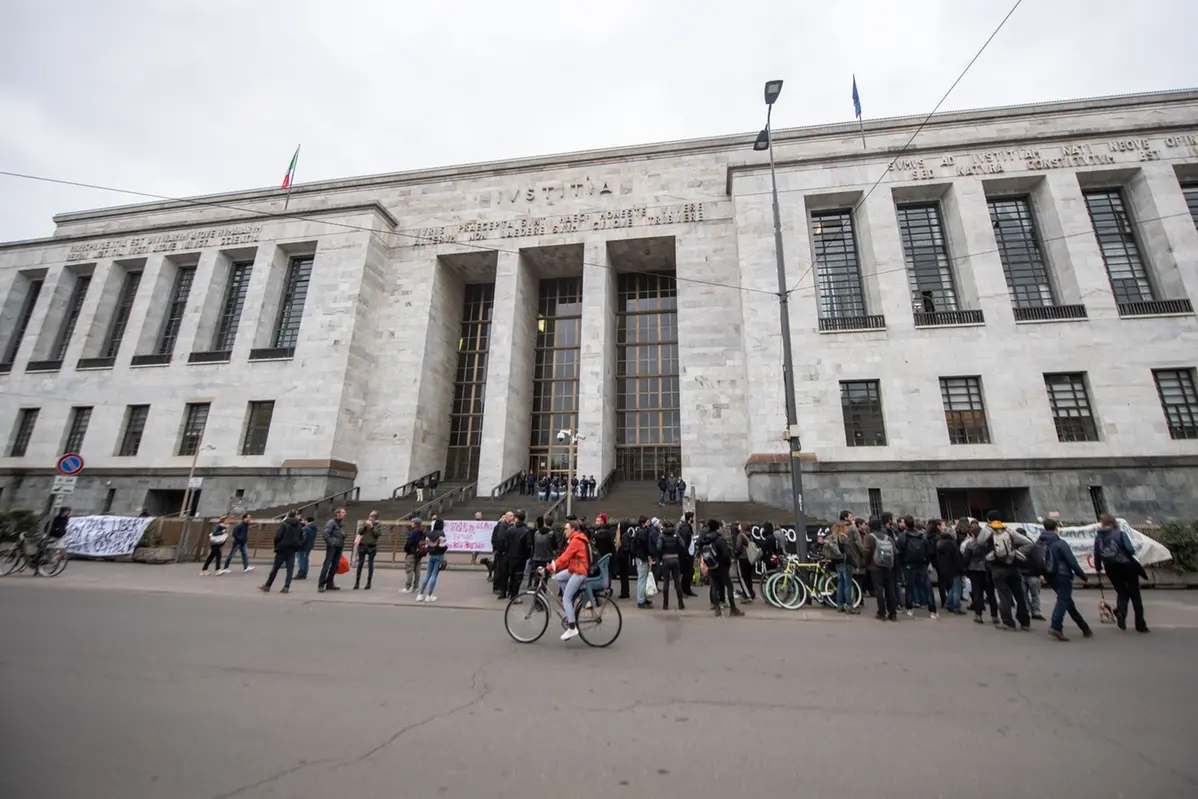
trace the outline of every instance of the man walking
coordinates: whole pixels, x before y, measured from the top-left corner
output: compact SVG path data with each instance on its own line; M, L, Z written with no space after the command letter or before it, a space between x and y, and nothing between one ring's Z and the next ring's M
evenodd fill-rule
M248 533L248 525L252 517L248 513L241 516L241 520L231 529L232 547L226 558L221 574L228 574L234 554L240 551L243 565L243 573L247 573L255 568L249 564L247 551Z
M1088 578L1079 565L1069 545L1059 537L1057 520L1046 519L1039 541L1045 542L1046 564L1046 579L1050 587L1056 592L1057 598L1050 620L1049 635L1059 641L1065 642L1069 640L1063 633L1063 624L1066 613L1072 618L1087 639L1094 634L1074 603L1072 596L1073 586L1072 578L1075 574L1084 582L1088 582Z
M259 589L268 593L281 566L286 567L285 584L279 593L289 593L290 586L292 579L296 553L303 547L303 530L298 512L294 510L289 512L276 532L274 539L275 558L270 572L266 581Z
M310 554L315 546L318 530L314 517L308 516L303 529L303 543L297 554L298 567L295 579L299 580L307 579L309 566Z
M340 563L344 546L345 537L342 525L346 512L344 508L337 508L332 518L327 521L323 532L323 536L326 548L325 557L318 583L318 592L323 592L327 590L341 590L333 583Z

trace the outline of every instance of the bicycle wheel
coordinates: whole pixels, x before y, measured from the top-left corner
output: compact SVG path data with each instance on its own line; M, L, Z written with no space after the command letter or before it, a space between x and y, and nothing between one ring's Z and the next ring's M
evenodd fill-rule
M832 608L836 608L836 594L838 583L838 576L834 573L825 573L817 578L816 583L819 601L826 606Z
M68 560L68 556L65 550L58 548L44 552L35 572L38 575L46 577L52 577L56 576L64 571Z
M861 587L856 578L853 577L851 589L851 607L855 609L860 607L862 605L864 595Z
M11 549L3 555L3 560L0 560L0 570L5 575L17 573L23 570L27 566L27 561L19 543Z
M809 596L808 588L797 575L790 575L783 573L775 583L774 595L779 607L789 610L798 610L807 602Z
M509 601L505 609L505 628L513 640L520 643L534 643L543 636L548 626L550 611L542 595L538 594L518 594Z
M762 586L762 592L763 596L770 605L775 607L782 608L777 599L774 592L778 579L782 573L775 573L768 576Z
M622 615L617 603L608 598L597 599L594 608L587 610L581 600L575 602L575 613L579 635L588 646L602 648L609 646L618 638L622 629Z

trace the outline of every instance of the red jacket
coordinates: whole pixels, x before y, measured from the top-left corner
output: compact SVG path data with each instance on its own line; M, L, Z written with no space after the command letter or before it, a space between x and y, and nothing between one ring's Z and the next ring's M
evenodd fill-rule
M589 570L588 556L589 546L589 540L582 532L576 531L571 537L565 550L562 554L553 564L553 571L555 572L565 569L574 574L587 575Z

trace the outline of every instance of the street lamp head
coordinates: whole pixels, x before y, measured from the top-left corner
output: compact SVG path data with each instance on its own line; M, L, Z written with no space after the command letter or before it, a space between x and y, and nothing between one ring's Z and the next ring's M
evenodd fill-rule
M754 151L764 151L770 149L770 137L767 129L762 129L754 143L753 147Z
M771 80L766 82L764 88L764 98L767 106L772 106L780 94L783 83L780 79L778 80Z

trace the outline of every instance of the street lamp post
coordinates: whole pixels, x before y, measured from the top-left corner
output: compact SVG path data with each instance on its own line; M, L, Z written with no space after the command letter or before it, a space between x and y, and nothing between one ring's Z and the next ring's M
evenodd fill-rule
M585 440L585 436L578 435L574 430L561 429L557 435L559 442L569 442L568 470L565 487L567 492L566 503L566 517L572 515L573 481L576 465L577 444L581 440Z
M773 219L783 357L783 376L785 399L786 425L785 437L789 445L789 464L791 477L797 553L801 560L807 561L806 520L803 499L800 453L801 443L797 426L797 405L794 378L794 368L789 313L789 302L784 257L780 213L772 138L771 118L773 105L780 93L783 80L766 81L764 95L767 108L766 126L758 136L754 144L754 151L768 150L772 191Z
M176 551L176 562L180 561L186 549L189 535L192 516L188 511L192 494L191 486L200 453L206 450L214 450L215 446L211 444L202 445L202 432L189 470L188 481L179 515L184 519L178 547Z

